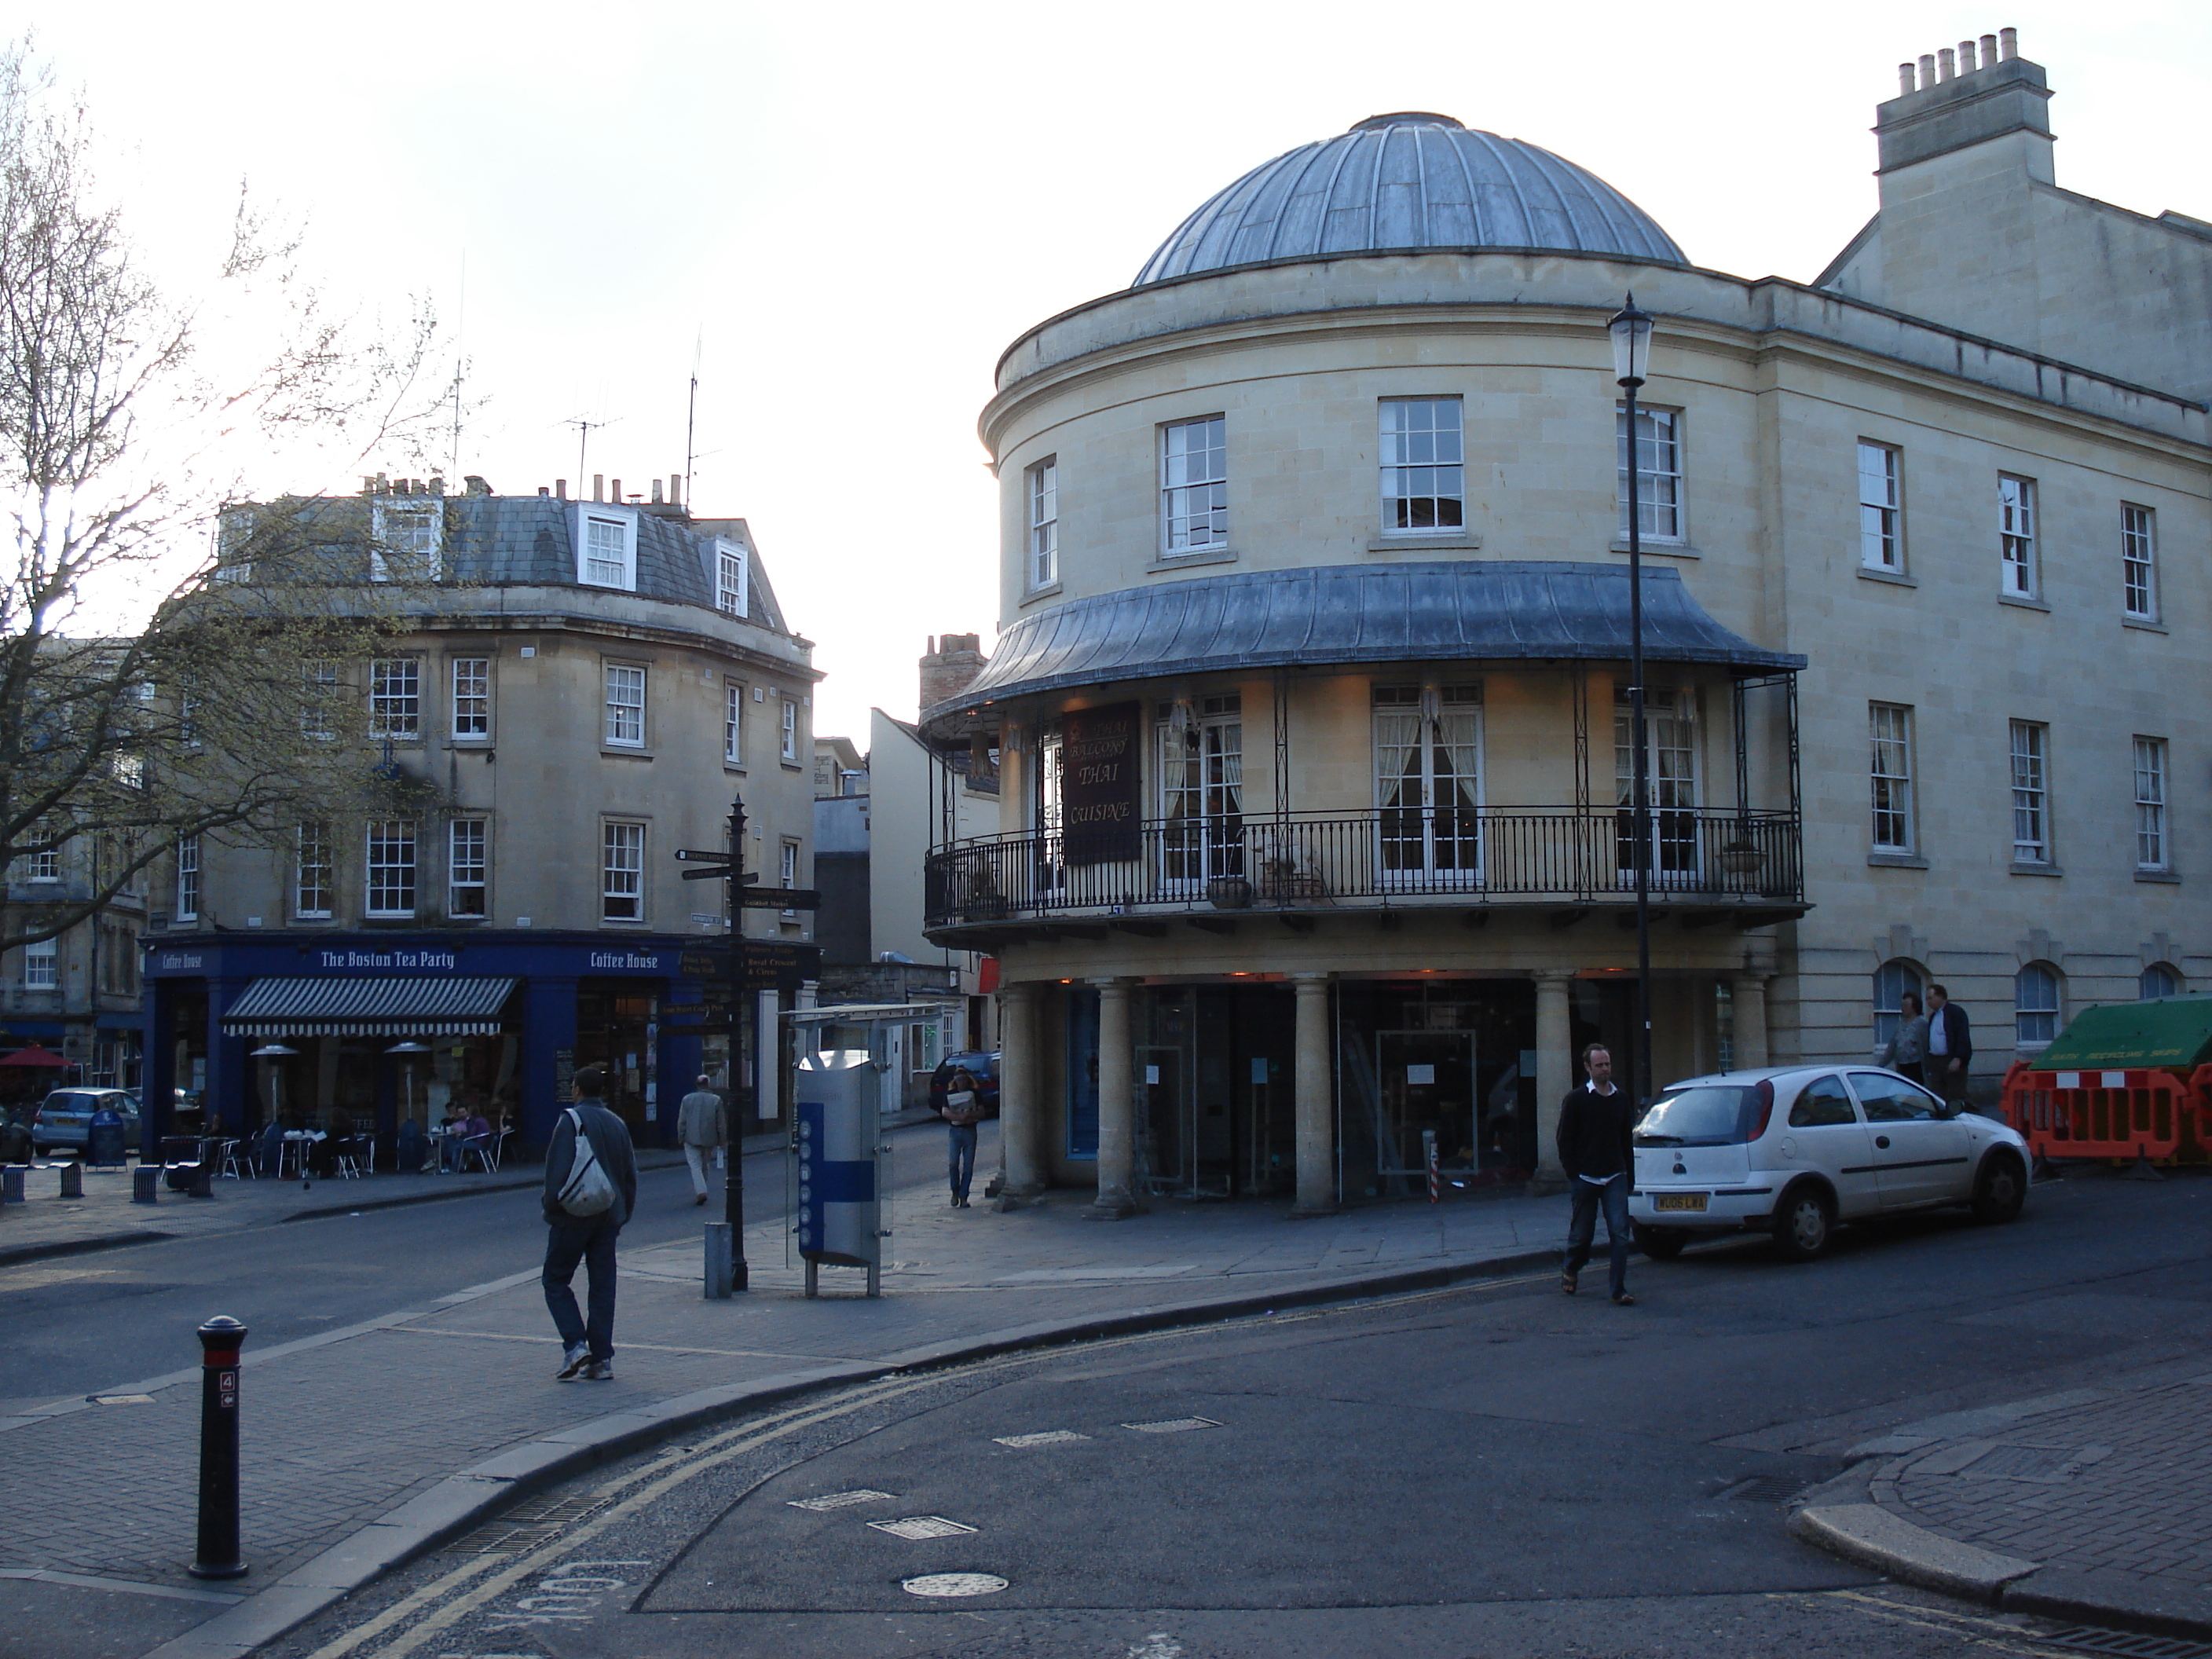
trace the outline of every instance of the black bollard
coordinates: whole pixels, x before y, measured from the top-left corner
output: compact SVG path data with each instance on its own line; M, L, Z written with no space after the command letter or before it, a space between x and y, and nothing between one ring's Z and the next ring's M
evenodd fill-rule
M217 1316L199 1327L197 1334L203 1346L203 1405L197 1559L187 1570L197 1578L222 1579L243 1576L248 1569L240 1558L240 1467L239 1397L240 1349L249 1328L228 1316Z
M58 1196L63 1199L82 1199L83 1195L82 1182L83 1166L82 1162L74 1160L60 1167Z

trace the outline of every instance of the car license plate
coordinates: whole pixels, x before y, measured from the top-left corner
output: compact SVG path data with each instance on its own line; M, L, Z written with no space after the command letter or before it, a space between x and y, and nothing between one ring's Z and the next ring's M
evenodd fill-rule
M1703 1193L1690 1194L1660 1194L1654 1196L1654 1210L1660 1212L1705 1212L1708 1206L1709 1194Z

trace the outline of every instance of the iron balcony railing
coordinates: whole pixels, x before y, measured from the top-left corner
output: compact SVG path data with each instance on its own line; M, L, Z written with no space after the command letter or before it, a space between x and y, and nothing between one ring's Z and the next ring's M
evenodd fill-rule
M1348 900L1381 905L1418 901L1624 902L1633 897L1638 856L1632 815L1626 810L1528 807L1496 810L1444 808L1169 819L1100 830L1007 835L962 842L929 854L925 903L930 927L953 927L1079 913L1113 913L1144 908L1320 908ZM1801 827L1794 814L1727 809L1654 809L1647 856L1651 894L1670 903L1802 903Z

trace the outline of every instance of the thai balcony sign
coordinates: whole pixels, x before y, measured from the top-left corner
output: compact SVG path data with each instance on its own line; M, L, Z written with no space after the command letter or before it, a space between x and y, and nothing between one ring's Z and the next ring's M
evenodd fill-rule
M1061 799L1066 863L1075 866L1129 861L1139 854L1139 759L1137 744L1142 705L1134 701L1073 712L1063 716Z

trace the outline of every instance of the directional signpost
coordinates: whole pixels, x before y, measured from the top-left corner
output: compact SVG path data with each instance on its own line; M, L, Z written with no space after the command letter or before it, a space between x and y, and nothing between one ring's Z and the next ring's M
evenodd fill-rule
M741 798L734 799L728 821L727 850L678 849L676 859L692 866L681 872L685 880L720 879L728 882L733 909L817 910L821 898L817 890L763 887L744 867L745 812ZM740 1115L732 1112L726 1157L725 1216L722 1222L707 1225L705 1293L709 1298L725 1297L748 1288L749 1273L743 1244L742 1137ZM730 942L727 1030L736 1036L752 975L746 939L734 936ZM761 1032L755 1018L755 1048L771 1035ZM732 1044L732 1066L738 1046ZM702 1024L702 1032L717 1028Z

